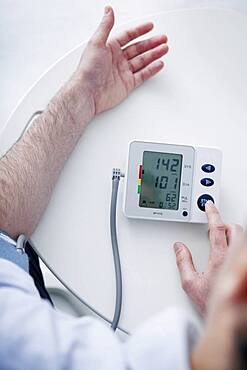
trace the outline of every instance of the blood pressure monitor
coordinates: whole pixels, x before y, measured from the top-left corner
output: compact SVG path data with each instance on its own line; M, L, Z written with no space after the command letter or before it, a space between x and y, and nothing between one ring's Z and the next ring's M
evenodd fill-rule
M127 217L154 220L178 221L183 222L206 223L205 205L208 200L213 201L217 206L219 201L220 179L221 174L222 152L216 148L159 143L139 141L132 141L129 146L128 161L125 185L124 207L124 213Z

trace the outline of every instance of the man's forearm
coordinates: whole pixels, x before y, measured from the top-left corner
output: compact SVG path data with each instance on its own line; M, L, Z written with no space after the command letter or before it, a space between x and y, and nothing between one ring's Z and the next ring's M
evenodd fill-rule
M34 123L24 135L9 151L0 161L0 229L3 229L15 238L21 233L30 236L35 229L47 205L59 175L67 159L74 148L88 122L93 118L95 110L94 103L89 91L82 89L83 82L78 83L75 79L71 79L58 93L51 101L44 113L37 118Z
M51 193L65 162L76 144L87 124L95 115L114 107L123 101L131 92L145 81L159 72L165 64L159 59L168 52L167 38L164 34L129 45L128 44L143 35L148 33L153 27L152 22L146 22L123 32L109 40L109 35L114 24L114 13L112 8L108 6L96 31L90 39L83 51L79 64L71 79L59 93L53 99L44 113L37 119L33 125L0 161L0 227L14 237L23 232L29 237L35 229L50 198Z

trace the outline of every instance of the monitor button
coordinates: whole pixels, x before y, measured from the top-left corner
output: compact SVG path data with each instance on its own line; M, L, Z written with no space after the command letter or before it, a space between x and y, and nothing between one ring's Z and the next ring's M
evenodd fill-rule
M214 203L214 201L213 197L207 194L204 194L198 198L197 204L200 210L204 212L205 212L205 206L206 202L210 200Z
M211 164L205 164L201 167L202 171L203 171L207 173L211 173L215 171L215 166L214 166Z
M201 183L203 186L210 187L214 185L214 180L210 178L203 178L202 180L201 178Z

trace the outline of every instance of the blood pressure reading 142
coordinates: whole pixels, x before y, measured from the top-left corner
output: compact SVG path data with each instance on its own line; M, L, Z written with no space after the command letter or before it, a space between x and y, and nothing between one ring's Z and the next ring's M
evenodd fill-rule
M139 206L149 208L161 209L178 210L179 206L179 201L182 165L183 156L181 154L144 151L143 156L141 183L141 188L139 202Z

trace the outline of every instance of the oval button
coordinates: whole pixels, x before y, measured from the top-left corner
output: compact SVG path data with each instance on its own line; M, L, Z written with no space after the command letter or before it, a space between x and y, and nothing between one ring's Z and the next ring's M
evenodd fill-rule
M203 186L210 187L214 185L214 180L210 178L203 178L202 180L201 178L201 183Z
M205 206L206 202L210 200L214 203L214 201L213 197L208 194L204 194L198 198L197 204L200 210L204 212L205 212Z
M205 164L201 167L203 171L207 173L211 173L215 171L215 167L211 164Z

